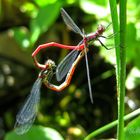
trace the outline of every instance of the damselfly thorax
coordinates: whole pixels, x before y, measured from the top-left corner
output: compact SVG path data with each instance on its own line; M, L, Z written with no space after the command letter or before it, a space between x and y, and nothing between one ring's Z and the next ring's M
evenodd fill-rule
M42 78L42 82L45 83L49 83L51 80L55 72L54 71L56 67L55 62L50 59L46 61L45 65L48 65L46 67L48 68L40 71L42 72L40 72L38 77L41 78Z

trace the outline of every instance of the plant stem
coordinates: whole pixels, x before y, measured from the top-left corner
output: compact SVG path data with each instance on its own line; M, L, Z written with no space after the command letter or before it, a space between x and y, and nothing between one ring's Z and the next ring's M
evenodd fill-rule
M120 16L119 14L120 20L120 59L119 57L120 61L120 67L119 69L120 73L119 71L120 76L118 87L118 122L117 135L117 139L120 140L124 140L124 122L123 118L124 114L124 104L125 90L125 86L126 70L126 47L125 43L126 33L126 0L120 0Z
M115 38L114 38L116 53L116 65L117 63L116 70L117 87L118 99L118 121L113 122L99 129L88 135L85 139L85 140L89 140L94 137L94 136L103 132L108 129L113 127L114 126L118 123L117 132L117 139L119 140L123 140L124 138L124 102L125 92L125 88L126 68L126 60L125 62L126 56L125 40L126 24L126 0L120 0L120 30L120 34L116 34ZM117 8L116 0L110 0L111 17L112 17L113 29L114 33L115 33L119 32L118 16L117 12Z
M116 120L98 129L91 133L87 136L86 137L84 140L90 140L94 138L96 136L112 128L118 124L118 120ZM136 116L140 114L140 108L127 115L123 118L124 120L125 121L131 119L131 118Z

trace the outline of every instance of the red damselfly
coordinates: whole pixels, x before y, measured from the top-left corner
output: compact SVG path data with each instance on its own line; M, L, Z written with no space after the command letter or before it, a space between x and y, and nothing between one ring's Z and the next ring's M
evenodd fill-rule
M38 77L33 86L31 92L26 101L23 105L23 106L19 112L16 117L15 129L16 133L21 135L22 134L26 133L29 130L33 123L36 117L38 109L38 107L40 100L40 89L43 82L48 88L53 90L56 91L61 91L70 84L72 77L76 68L76 67L82 58L85 54L85 51L81 51L77 58L76 59L73 63L68 73L67 74L66 78L64 82L58 86L51 83L51 80L54 74L54 70L56 67L55 62L49 59L44 65L45 69L41 70L41 71L38 76ZM36 64L38 65L36 59L34 59Z
M42 83L42 81L44 78L44 76L46 80L50 81L53 75L53 69L55 68L55 64L52 60L48 60L46 63L46 68L45 70L41 70L41 72L39 74L37 79L33 85L31 92L28 97L27 99L18 113L16 117L16 122L14 127L17 134L23 134L27 132L29 130L33 123L36 117L38 109L38 107L40 100L40 91Z
M75 50L75 49L79 50L79 51L84 49L84 44L79 45L79 47L75 46L65 45L59 43L53 42L49 42L51 43L46 43L38 46L34 52L32 53L32 57L36 66L40 69L42 70L46 69L46 65L45 64L41 64L37 61L37 57L36 57L39 52L43 49L45 49L51 47L56 47L69 50Z
M104 31L105 31L108 26L106 28L102 25L99 25L96 32L86 35L85 34L83 30L83 33L70 17L62 7L61 12L62 16L64 21L68 27L76 33L80 34L83 38L81 42L76 46L73 46L65 45L53 42L40 45L37 48L32 54L32 56L34 60L36 66L41 69L45 69L45 65L41 64L37 61L36 55L40 52L40 50L50 47L54 47L53 46L65 49L68 49L73 50L61 61L56 70L56 77L58 81L61 81L65 76L68 72L72 66L72 65L76 58L80 50L85 50L85 54L86 64L87 74L89 90L91 101L92 102L93 102L91 86L90 79L88 63L87 54L86 50L88 50L88 45L96 40L98 40L101 44L103 46L107 49L109 49L100 41L99 37L107 38L103 36L102 35Z
M65 23L71 30L80 35L83 37L82 41L80 41L80 42L74 50L72 51L61 61L56 70L56 76L58 81L61 81L67 73L69 70L72 64L76 58L79 52L76 50L79 50L79 47L82 43L84 46L85 47L81 48L85 50L85 54L86 66L87 72L88 84L90 96L91 102L93 103L92 91L90 79L89 68L88 64L87 53L86 51L88 47L89 44L95 42L93 41L98 40L102 46L104 46L107 50L108 48L100 41L99 37L104 37L104 38L106 37L102 36L103 32L107 29L102 25L99 25L96 32L92 33L91 33L87 35L84 33L84 29L82 32L80 29L74 22L71 18L63 8L61 8L61 14L63 19Z

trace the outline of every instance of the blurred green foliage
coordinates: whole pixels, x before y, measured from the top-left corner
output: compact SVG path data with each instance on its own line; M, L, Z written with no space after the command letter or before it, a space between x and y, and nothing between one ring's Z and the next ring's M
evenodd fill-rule
M40 5L36 6L37 7L33 6L31 7L36 7L30 11L30 12L34 13L29 15L31 15L30 18L31 18L29 23L29 27L26 31L26 29L22 27L17 27L13 29L14 36L17 42L23 47L33 47L33 46L38 39L40 35L47 31L49 28L55 21L59 14L60 6L61 8L61 4L60 2L48 3L50 2L45 2ZM28 3L25 3L25 8L27 4ZM56 9L54 10L52 12L52 9ZM39 4L39 2L36 3Z
M1 110L0 127L0 138L4 138L5 134L7 134L6 140L12 139L13 131L11 135L7 132L13 129L16 114L25 98L25 96L29 94L32 86L37 76L38 70L34 67L31 54L37 46L46 42L52 42L52 41L60 43L73 45L77 44L81 39L78 35L71 32L66 28L60 15L60 8L63 7L70 15L78 25L79 27L84 28L86 32L91 32L96 30L98 24L102 24L106 26L111 22L109 9L107 0L104 1L100 0L97 1L89 0L32 0L34 1L24 0L20 1L16 0L0 0L0 58L1 62L0 67L0 106ZM41 125L49 127L58 131L66 139L73 140L81 140L89 133L107 123L117 118L116 117L116 103L117 97L115 89L115 71L114 67L115 63L114 59L114 50L108 51L101 47L95 47L100 44L95 44L95 46L91 48L88 54L90 67L91 79L94 95L94 104L92 105L89 98L86 73L84 62L84 60L78 65L70 86L59 94L55 94L56 92L49 90L43 85L41 91L42 95L39 112L35 123ZM140 66L139 56L140 50L140 14L139 10L140 4L139 0L129 0L127 7L128 12L127 23L127 68L128 78L133 77L135 82L137 79L137 84L131 90L126 87L128 91L127 98L128 96L128 101L132 100L136 107L132 107L127 101L126 103L128 107L127 112L134 110L140 105L138 100L140 96L138 94L140 90L140 79L140 75L138 74L134 76L128 74L133 70L134 66L139 72ZM49 58L53 59L58 64L62 58L66 55L67 51L60 49L50 48L41 52L39 56L41 62L43 62ZM114 137L114 130L113 130L99 137ZM105 44L112 44L113 38L110 40L105 40ZM40 130L36 130L36 133L31 134L36 136L42 133ZM104 36L112 33L111 26ZM46 131L44 138L49 133L48 130L43 130L48 128L42 128L42 131ZM54 78L53 82L57 84L56 80ZM32 133L32 129L28 134ZM14 135L14 140L16 136Z
M19 140L29 140L31 139L36 140L40 139L44 140L42 139L47 140L57 140L55 139L60 140L64 140L60 134L55 130L54 129L40 126L32 126L31 130L25 134L23 135L18 135L14 132L11 132L7 133L6 138L5 136L5 140L16 140L14 139Z
M135 139L133 140L138 140L140 136L140 127L139 129L140 121L140 117L138 117L136 118L128 124L126 128L125 129L125 138L126 140L130 140Z

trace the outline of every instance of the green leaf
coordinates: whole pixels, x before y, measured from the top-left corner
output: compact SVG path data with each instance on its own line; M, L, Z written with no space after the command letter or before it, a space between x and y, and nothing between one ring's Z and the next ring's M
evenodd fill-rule
M52 1L48 0L34 0L34 1L38 6L42 7L49 4L55 3L57 0L50 0Z
M134 24L132 23L131 23L127 25L127 35L126 39L127 45L127 61L130 62L134 62L132 63L140 69L140 63L139 59L140 53L140 48L139 46L140 42L137 38L137 32L136 32L137 30Z
M137 67L133 67L127 76L126 83L126 87L128 90L132 90L140 85L140 71Z
M29 47L30 44L28 31L27 28L23 27L19 27L17 28L13 28L12 30L14 34L14 37L17 42L20 46L25 48Z
M103 0L105 1L101 0L93 1L94 0L89 0L87 1L94 3L92 4L96 4L102 6L107 6L108 2L107 0Z
M140 136L140 117L137 117L137 118L130 122L125 129L125 140L139 140Z
M30 25L31 33L31 44L34 44L40 35L41 34L47 31L52 24L54 23L60 12L60 8L61 6L60 2L55 2L57 3L50 4L40 8L38 12L37 17L31 21Z
M94 14L99 18L107 17L105 16L109 13L108 12L105 8L107 7L107 2L109 1L105 0L104 1L100 0L96 1L90 0L81 0L80 3L81 8L87 13Z
M25 134L21 135L17 135L14 131L7 133L5 139L3 140L64 140L64 138L54 129L48 127L36 126L35 125Z

